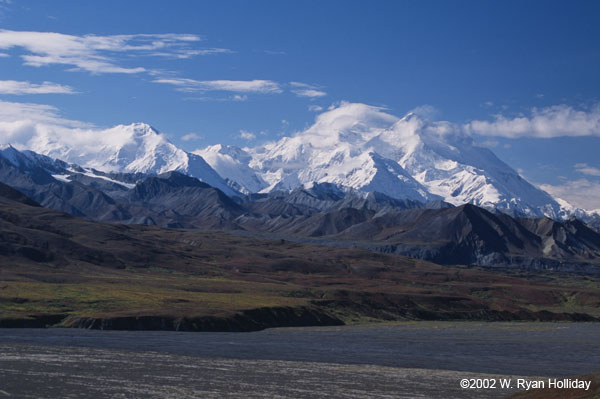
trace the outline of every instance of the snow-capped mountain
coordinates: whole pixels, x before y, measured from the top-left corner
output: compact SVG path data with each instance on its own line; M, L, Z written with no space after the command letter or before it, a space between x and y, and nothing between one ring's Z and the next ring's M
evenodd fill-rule
M183 151L174 145L163 135L159 133L148 124L140 123L135 123L130 125L119 125L109 129L100 131L83 131L63 137L59 134L42 132L33 137L28 143L28 149L41 154L70 163L107 172L141 173L148 174L159 174L171 171L180 171L196 178L231 195L236 193L218 173L206 163L201 156Z
M189 153L179 148L147 124L139 123L102 130L79 127L57 131L41 128L29 139L18 147L86 168L91 174L93 169L105 172L156 174L178 171L197 178L229 195L280 190L292 190L301 186L312 187L315 183L332 185L339 189L365 193L378 192L396 199L422 201L443 200L455 205L467 203L500 210L518 216L546 216L556 219L575 217L585 220L599 220L600 214L583 211L555 198L528 183L514 170L495 156L489 149L477 146L461 128L450 123L430 121L412 113L400 118L386 112L383 108L356 103L341 103L318 116L312 126L294 135L253 148L241 149L233 146L215 145Z
M393 124L397 118L361 104L347 104L320 115L314 125L305 131L292 137L285 137L279 141L248 150L252 157L249 166L256 170L269 185L264 191L270 191L276 189L292 189L301 185L309 185L313 183L332 183L337 185L367 192L377 191L396 198L424 201L439 199L437 195L429 193L427 188L417 181L396 161L384 156L374 147L367 142Z
M68 164L60 160L56 160L46 156L28 150L20 151L15 148L11 145L0 145L0 158L17 167L28 168L32 169L37 168L43 169L51 173L62 171L70 166Z
M263 191L279 189L291 189L314 182L335 184L367 192L377 191L395 198L425 201L441 198L450 203L457 205L468 203L522 215L543 215L558 218L561 207L550 195L528 183L514 170L495 156L489 149L476 146L470 137L448 122L431 122L411 113L401 118L386 113L382 108L360 104L343 103L318 116L315 123L303 132L247 151L251 158L247 165L257 172L269 185Z
M269 186L254 170L249 167L251 156L245 151L239 147L217 144L203 149L194 151L193 153L202 157L220 176L224 176L228 183L235 189L245 194L258 192Z

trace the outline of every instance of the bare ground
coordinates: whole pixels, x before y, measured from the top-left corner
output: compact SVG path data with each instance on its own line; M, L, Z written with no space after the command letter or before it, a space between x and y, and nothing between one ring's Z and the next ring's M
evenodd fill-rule
M462 378L514 378L518 377L442 370L399 368L368 365L348 365L316 362L222 359L195 357L146 351L120 351L99 349L9 345L0 345L0 398L164 398L443 398L500 398L516 391L507 389L469 390L461 389L459 383Z

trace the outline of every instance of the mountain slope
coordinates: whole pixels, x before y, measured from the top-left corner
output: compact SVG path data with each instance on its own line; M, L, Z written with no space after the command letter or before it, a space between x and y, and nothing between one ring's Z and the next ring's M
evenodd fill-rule
M127 213L110 195L105 194L106 186L97 187L80 182L75 179L71 181L66 177L77 176L81 174L72 170L70 165L30 151L21 152L11 147L0 149L0 181L10 185L32 198L43 206L75 215L100 220L113 215L122 215ZM112 190L127 190L124 186L117 185Z
M504 214L494 214L482 208L468 204L454 208L432 209L392 210L378 213L362 222L326 235L330 238L370 244L363 245L380 251L427 259L438 263L449 264L472 264L484 266L518 266L528 268L552 268L567 271L582 271L595 274L600 273L600 234L578 221L557 222L548 218L530 218L516 219Z
M246 194L259 192L267 186L266 182L253 170L248 165L251 159L250 155L245 151L240 148L233 146L227 146L218 144L194 151L193 153L200 156L221 176L225 176L228 182L236 190Z
M239 228L232 221L238 216L245 212L244 208L235 202L221 191L206 184L196 179L178 172L170 172L156 176L151 176L139 182L130 192L126 198L129 204L136 205L145 211L141 216L143 220L127 222L146 224L158 224L170 227L219 228L234 229Z

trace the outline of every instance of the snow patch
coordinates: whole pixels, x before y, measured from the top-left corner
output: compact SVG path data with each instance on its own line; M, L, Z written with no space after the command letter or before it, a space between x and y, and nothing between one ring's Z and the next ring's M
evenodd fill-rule
M52 174L54 175L50 175L55 179L64 182L69 183L71 182L69 178L72 175L62 174L63 175L57 174Z

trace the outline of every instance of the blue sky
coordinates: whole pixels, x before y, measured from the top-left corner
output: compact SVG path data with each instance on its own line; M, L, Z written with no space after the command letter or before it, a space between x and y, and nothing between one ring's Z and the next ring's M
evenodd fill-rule
M600 3L596 1L270 1L54 1L0 0L0 102L52 105L63 118L105 126L145 121L170 136L172 141L188 151L212 144L252 145L296 132L310 125L319 109L344 100L386 107L391 114L400 115L418 107L430 110L429 117L466 126L474 137L533 182L587 208L600 206L588 198L600 198L600 77L600 23Z

